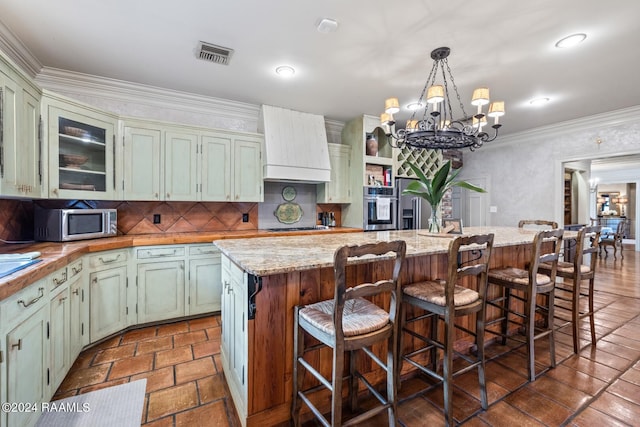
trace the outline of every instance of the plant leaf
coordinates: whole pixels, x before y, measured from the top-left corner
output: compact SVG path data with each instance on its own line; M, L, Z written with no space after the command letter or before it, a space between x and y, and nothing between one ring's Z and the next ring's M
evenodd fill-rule
M481 193L486 193L487 191L480 187L476 186L464 181L459 181L452 183L453 186L457 186L459 187L466 188L466 189Z

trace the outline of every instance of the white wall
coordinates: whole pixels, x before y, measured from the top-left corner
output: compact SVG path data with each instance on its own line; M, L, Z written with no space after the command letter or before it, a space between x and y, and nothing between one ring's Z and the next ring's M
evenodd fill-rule
M489 206L497 206L497 213L487 213L487 224L515 226L520 219L548 219L563 223L563 162L640 153L640 107L632 108L585 118L499 138L474 152L465 152L461 178L474 177L486 173L490 180ZM507 117L503 128L508 129Z

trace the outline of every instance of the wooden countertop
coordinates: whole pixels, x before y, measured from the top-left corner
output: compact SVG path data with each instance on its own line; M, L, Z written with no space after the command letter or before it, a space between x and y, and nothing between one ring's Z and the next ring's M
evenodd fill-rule
M0 301L1 301L88 253L140 246L157 245L208 243L228 239L241 240L252 238L271 239L280 236L309 236L313 234L323 234L332 235L338 233L348 233L361 232L361 229L338 227L334 227L324 230L316 230L280 231L255 230L220 232L172 233L141 235L128 235L109 238L85 240L67 243L41 242L30 244L7 244L0 246L0 253L6 254L15 253L23 253L35 251L41 252L40 262L10 275L0 278Z
M334 251L344 245L358 245L383 241L404 240L407 244L407 257L443 253L447 252L450 239L457 235L434 236L422 230L364 232L348 234L317 234L302 236L284 236L269 238L260 238L248 240L232 239L213 241L216 246L235 263L249 273L260 276L333 266ZM532 243L536 231L511 227L467 227L464 234L482 234L495 233L494 246L498 247Z

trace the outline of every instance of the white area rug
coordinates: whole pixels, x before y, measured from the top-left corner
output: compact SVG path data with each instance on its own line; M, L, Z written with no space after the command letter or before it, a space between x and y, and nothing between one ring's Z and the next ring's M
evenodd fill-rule
M136 381L102 389L64 399L42 404L42 414L35 426L42 427L140 427L146 387L146 378Z

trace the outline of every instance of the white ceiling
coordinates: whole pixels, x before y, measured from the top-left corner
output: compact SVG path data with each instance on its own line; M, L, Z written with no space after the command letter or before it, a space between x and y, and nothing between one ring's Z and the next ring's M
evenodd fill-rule
M379 115L386 97L397 96L403 106L418 98L432 64L429 54L435 47L448 46L452 51L449 62L466 107L474 86L489 85L494 100L505 100L507 112L502 132L509 133L640 104L639 68L640 2L625 0L539 0L532 2L497 0L474 2L466 0L405 0L401 2L374 0L183 0L0 0L0 20L22 41L43 66L84 73L221 98L257 104L264 103L322 115L343 122L362 114ZM223 66L196 59L195 52L199 40L235 49L230 65ZM554 48L556 40L575 32L587 32L586 42L571 50ZM315 29L320 18L337 19L339 27L336 33L322 34ZM294 78L285 80L275 75L274 68L287 63L298 70ZM533 108L528 100L541 96L552 98L545 108Z

